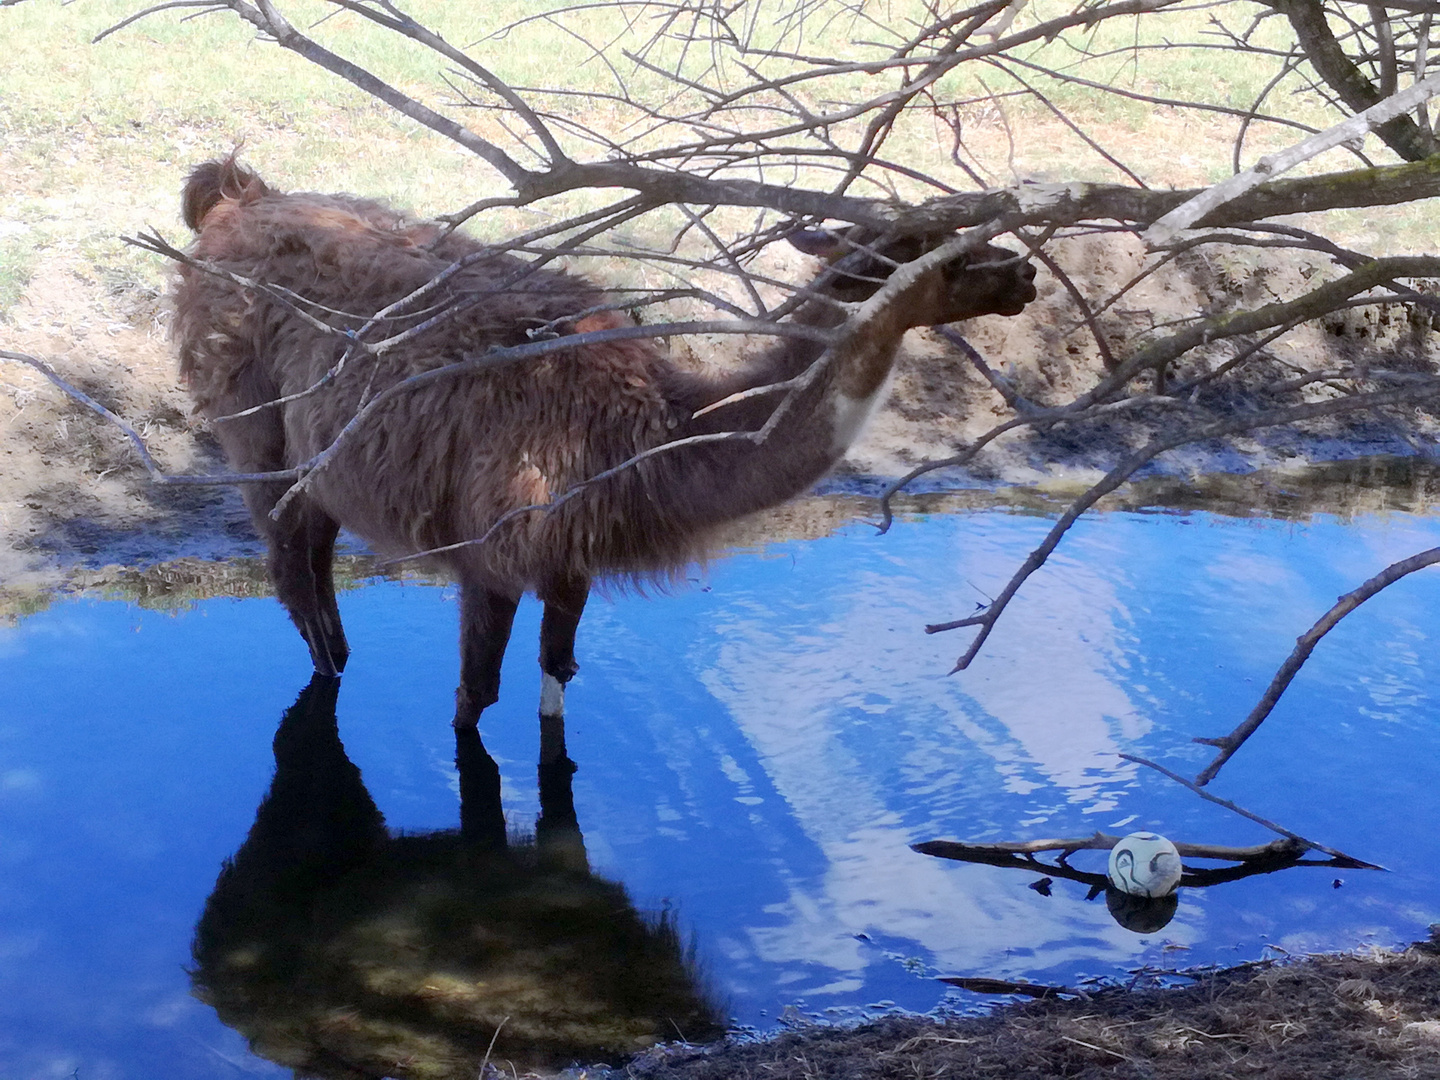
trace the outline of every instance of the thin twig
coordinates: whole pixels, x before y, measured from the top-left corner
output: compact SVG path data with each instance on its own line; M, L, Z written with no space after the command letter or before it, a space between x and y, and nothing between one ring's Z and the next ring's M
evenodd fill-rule
M951 673L967 668L980 650L999 617L1026 579L1043 565L1072 525L1101 498L1120 487L1136 472L1162 453L1186 444L1294 422L1385 405L1440 398L1440 380L1428 385L1354 395L1348 398L1293 406L1253 416L1218 421L1157 438L1127 457L1098 482L1074 501L982 615L926 626L926 633L936 633L971 626L980 628L975 639L953 668Z
M1221 750L1196 778L1196 785L1202 786L1210 782L1223 766L1266 719L1321 639L1345 617L1369 599L1407 575L1440 562L1440 547L1435 547L1393 563L1352 591L1344 595L1308 630L1298 638L1295 648L1279 669L1259 701L1245 720L1226 736L1214 738L1195 738L1196 742L1217 747Z
M761 432L745 431L724 431L691 436L658 445L637 453L618 464L577 483L550 501L516 507L503 514L478 537L391 558L377 564L378 569L405 562L425 558L487 543L508 522L518 517L534 513L553 513L593 486L631 469L655 456L698 445L730 441L760 442Z
M1128 753L1120 753L1118 757L1155 770L1190 790L1204 799L1225 808L1293 841L1337 858L1347 860L1354 864L1356 868L1385 870L1385 867L1358 859L1338 850L1308 839L1237 805L1233 802L1214 795L1202 789L1196 784L1161 765L1148 759Z
M966 339L950 326L934 327L936 334L958 349L1001 397L1007 405L1021 415L1033 413L1037 407L1020 395L1010 383L991 368L980 354Z
M745 334L762 333L828 341L826 332L802 325L755 320L727 320L723 321L702 321L616 328L571 335L504 348L497 348L410 376L380 391L356 412L324 450L299 466L296 481L270 512L272 519L277 520L291 502L309 488L320 472L331 465L340 451L376 411L397 395L410 392L433 382L496 366L518 362L565 349L612 341L652 338L671 335L712 333Z

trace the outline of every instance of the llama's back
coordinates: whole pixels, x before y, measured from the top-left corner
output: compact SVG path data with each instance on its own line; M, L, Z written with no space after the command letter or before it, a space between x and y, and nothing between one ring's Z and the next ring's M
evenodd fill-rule
M182 372L203 410L234 394L225 381L253 363L268 368L277 383L307 376L309 360L322 364L316 379L343 353L344 340L296 315L295 308L337 330L359 330L372 315L419 290L459 259L482 257L453 277L446 287L376 325L366 336L371 342L414 328L443 305L480 295L525 272L524 264L499 250L485 257L486 247L458 232L440 240L437 226L415 221L377 201L335 195L275 192L229 158L194 169L181 195L185 219L199 234L191 254L241 277L297 295L296 305L191 267L181 268L175 334L180 344ZM425 348L398 349L381 362L378 378L402 367L422 371L444 339L465 339L468 347L482 349L516 336L513 324L572 313L577 296L595 291L576 279L546 271L538 279L507 290L499 318L512 320L510 327L477 311L453 323L448 335L432 334ZM301 357L302 353L325 352L332 348L335 357Z
M327 387L272 410L263 424L216 426L233 464L241 457L254 468L253 443L266 440L284 446L278 467L294 467L327 447L368 397L413 375L528 340L530 332L604 304L605 293L580 277L531 265L456 232L437 242L439 231L375 202L339 196L275 193L231 161L200 166L185 189L184 206L201 233L192 253L241 277L282 287L306 299L301 308L325 325L355 331L369 316L420 289L460 259L474 259L408 314L366 333L371 342L414 328L446 306L463 310L377 358L357 353ZM388 400L313 483L310 494L335 518L385 552L404 554L477 538L506 511L547 501L665 438L677 421L663 390L668 368L647 342L617 342L562 350L525 361L446 377ZM308 390L335 368L347 339L311 324L274 296L192 268L182 269L175 326L183 375L204 414L214 418ZM596 574L666 572L693 556L695 537L668 525L652 491L652 467L632 470L551 514L531 513L512 520L482 550L471 548L452 557L501 584L532 586L557 569Z

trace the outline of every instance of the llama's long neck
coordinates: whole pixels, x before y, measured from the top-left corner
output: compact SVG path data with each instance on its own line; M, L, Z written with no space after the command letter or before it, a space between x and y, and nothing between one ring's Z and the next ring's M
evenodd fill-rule
M792 318L795 323L839 332L828 347L822 342L792 337L779 339L735 373L693 385L691 391L706 404L747 390L793 380L804 383L800 388L746 398L693 418L674 433L675 438L720 432L761 430L778 407L786 412L761 444L743 440L702 446L684 455L684 465L672 472L688 489L676 496L700 525L726 521L772 506L811 487L841 459L883 397L901 339L914 320L907 317L924 282L914 282L868 300L847 322L845 309L822 299L811 300Z

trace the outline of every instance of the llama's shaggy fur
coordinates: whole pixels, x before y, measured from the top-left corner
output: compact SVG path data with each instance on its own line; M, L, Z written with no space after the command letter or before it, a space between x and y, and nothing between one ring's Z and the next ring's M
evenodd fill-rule
M181 271L175 327L184 378L236 470L254 472L293 468L326 448L367 399L408 377L528 340L527 331L547 326L574 333L628 325L594 284L402 215L376 202L341 196L277 193L231 159L199 165L184 187L185 219L199 234L192 254L249 279L280 286L303 298L305 308L332 326L350 329L469 258L416 312L382 324L381 337L418 326L446 304L459 310L378 358L357 353L324 388L236 420L220 418L313 388L341 359L347 340L308 324L271 295L189 267ZM638 453L683 436L761 426L779 396L759 396L695 417L696 410L742 389L790 378L814 362L822 345L793 338L771 344L743 370L714 379L676 367L650 340L594 342L430 381L387 400L276 523L268 517L286 484L249 485L251 514L269 542L276 589L309 643L318 671L338 671L347 654L328 578L335 529L342 523L388 555L405 555L479 538L509 511L547 501ZM657 455L588 489L553 511L517 514L484 542L447 552L438 560L461 580L464 666L457 722L472 723L498 691L498 668L515 602L528 589L542 597L553 632L541 664L562 685L574 670L570 639L591 578L669 575L701 555L714 527L802 492L834 464L882 382L904 329L989 312L1015 313L1034 297L1033 269L1002 249L986 248L969 267L961 259L936 272L919 309L877 333L858 362L833 364L766 443L716 442ZM855 252L821 275L795 322L838 326L845 312L824 296L856 301L873 293L892 267L936 245L911 237L880 255Z

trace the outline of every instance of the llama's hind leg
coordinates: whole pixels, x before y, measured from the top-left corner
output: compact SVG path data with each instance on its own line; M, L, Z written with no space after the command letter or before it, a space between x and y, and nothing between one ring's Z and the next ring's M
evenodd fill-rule
M564 687L579 669L574 654L574 639L589 594L590 580L582 576L557 578L539 591L539 597L544 604L540 638L540 664L542 671L542 689L539 713L541 734L540 759L542 767L547 763L560 761L566 757L564 729Z
M498 699L502 659L510 635L519 596L488 589L461 576L461 681L456 693L456 709L453 724L456 729L474 728L483 710Z
M277 484L246 492L253 519L266 538L269 550L268 567L278 597L307 644L316 673L328 676L340 675L348 659L349 649L336 603L332 573L334 543L340 529L336 522L302 495L289 504L278 522L270 520L269 513L289 485Z

